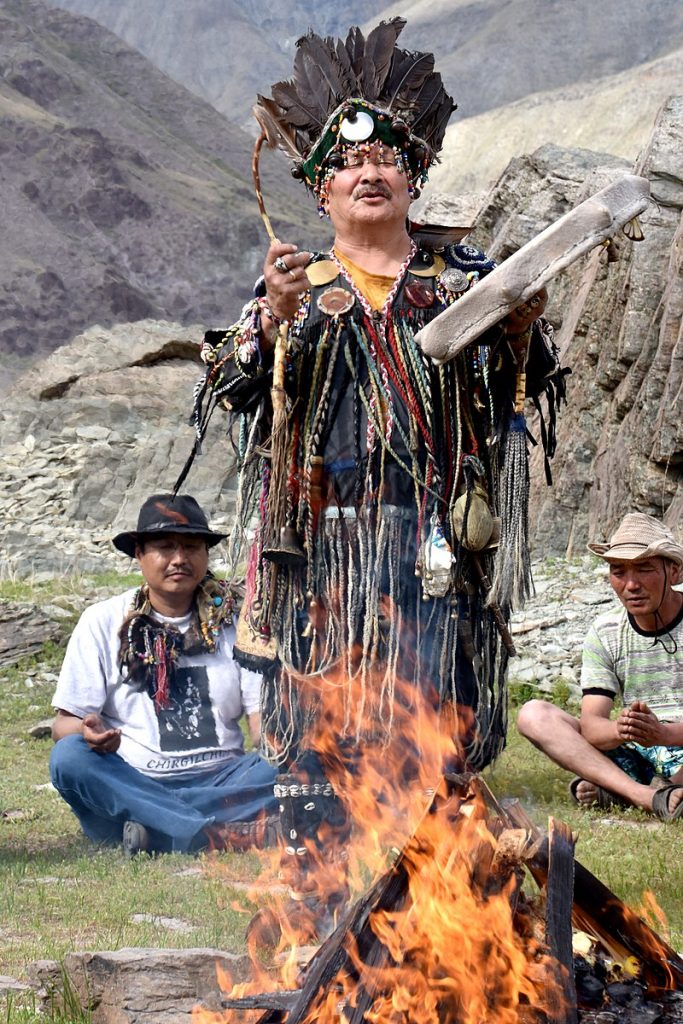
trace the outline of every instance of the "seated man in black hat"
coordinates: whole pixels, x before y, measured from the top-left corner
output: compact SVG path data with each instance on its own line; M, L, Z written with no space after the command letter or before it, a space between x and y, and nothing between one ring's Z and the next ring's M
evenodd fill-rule
M206 847L237 848L267 843L277 807L273 792L275 770L256 753L245 753L239 719L246 713L253 740L258 740L261 676L238 666L232 656L234 637L232 596L208 571L208 551L226 535L212 531L200 506L192 496L160 494L147 498L140 511L137 529L119 534L112 543L122 552L137 559L144 579L142 586L87 608L70 638L53 702L57 710L50 767L53 784L75 813L86 835L95 842L123 845L125 852L193 852Z
M569 786L574 799L582 805L636 806L666 821L683 817L683 595L677 588L683 580L683 548L664 524L643 513L628 513L608 543L589 544L589 549L609 563L609 581L622 606L602 614L596 618L584 642L581 681L583 695L579 720L546 701L533 700L524 705L518 716L518 730L560 766L577 774ZM616 717L610 716L617 698L624 705Z

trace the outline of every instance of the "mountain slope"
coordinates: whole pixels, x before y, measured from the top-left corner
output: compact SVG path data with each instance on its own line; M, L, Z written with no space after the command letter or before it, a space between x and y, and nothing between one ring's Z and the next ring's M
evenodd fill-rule
M251 121L250 112L258 92L262 92L273 82L290 74L294 41L311 28L322 34L344 34L349 26L373 15L382 5L382 0L348 0L343 6L323 0L313 5L303 0L292 0L285 5L268 5L232 0L191 0L146 0L142 3L125 0L54 0L57 6L93 18L143 53L157 66L196 94L206 99L233 121L246 125Z
M250 291L268 241L259 221L250 174L252 140L210 107L156 70L147 60L95 23L46 6L36 0L0 0L0 156L5 219L0 264L0 351L24 358L52 349L92 323L107 325L148 316L188 323L229 323ZM264 160L264 192L276 223L285 237L322 237L319 222L301 187L290 179L284 162L269 154Z
M511 158L529 153L546 143L583 148L615 155L633 162L649 139L658 110L670 95L683 95L683 48L669 55L612 76L550 91L533 94L515 102L451 124L447 130L440 162L430 173L431 191L456 192L475 190L496 179Z
M388 5L377 17L401 14L409 20L404 34L411 47L431 50L437 55L437 66L458 103L461 117L470 117L493 108L500 107L529 94L587 82L656 60L683 47L683 5L677 0L659 0L655 3L644 3L640 0L495 0L404 0Z
M318 0L315 5L299 0L277 7L234 0L143 0L50 0L60 7L95 18L149 57L159 67L239 123L247 121L256 94L290 70L294 41L312 25L319 33L344 34L349 25L361 22L366 31L381 19L400 14L409 21L401 38L406 47L434 51L444 80L459 104L462 117L470 117L533 93L555 89L617 73L653 61L683 47L683 5L677 0L660 0L649 4L639 0L486 0L404 0L386 5L376 0L351 0L342 6L331 0Z

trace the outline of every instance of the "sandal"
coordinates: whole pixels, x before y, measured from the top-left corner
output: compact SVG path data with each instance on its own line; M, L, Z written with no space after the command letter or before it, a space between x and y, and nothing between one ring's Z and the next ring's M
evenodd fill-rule
M632 806L630 802L594 783L588 783L594 786L596 793L595 798L589 804L578 799L577 790L580 783L589 781L577 776L569 782L569 793L573 800L581 807L595 807L605 810L614 807L626 808Z
M669 806L671 794L676 790L683 790L683 785L679 784L672 784L660 788L655 791L652 802L652 811L661 821L671 821L683 817L683 799L672 811Z

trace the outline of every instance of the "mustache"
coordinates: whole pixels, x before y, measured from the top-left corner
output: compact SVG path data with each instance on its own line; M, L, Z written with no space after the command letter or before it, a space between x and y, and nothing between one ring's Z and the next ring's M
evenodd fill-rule
M357 200L367 196L381 196L390 200L392 196L391 190L387 185L382 182L376 182L372 184L367 183L359 185L353 192L353 199Z

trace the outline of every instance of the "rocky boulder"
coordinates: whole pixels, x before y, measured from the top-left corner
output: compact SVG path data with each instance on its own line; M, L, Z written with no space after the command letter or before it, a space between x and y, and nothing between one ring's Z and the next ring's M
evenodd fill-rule
M54 961L37 961L29 965L30 982L49 1013L59 1006L72 1013L76 1001L94 1024L191 1024L194 1009L200 1005L218 1017L222 993L218 972L235 983L250 980L251 970L248 958L214 949L130 949L109 952L76 952L68 954L62 963Z
M150 493L170 490L192 447L195 433L188 423L194 385L203 371L198 357L203 328L150 321L104 329L96 325L22 376L13 403L6 403L0 417L0 447L4 456L0 470L0 544L6 567L16 572L97 571L111 567L125 568L127 560L110 545L111 534L135 523L140 502ZM211 433L211 460L196 459L191 488L219 526L234 503L231 478L234 457L221 421Z

